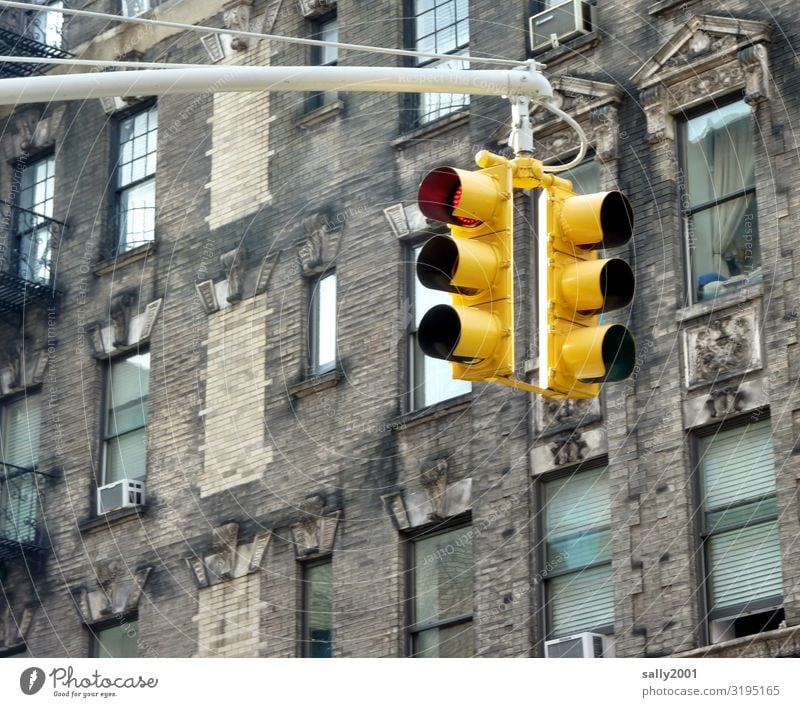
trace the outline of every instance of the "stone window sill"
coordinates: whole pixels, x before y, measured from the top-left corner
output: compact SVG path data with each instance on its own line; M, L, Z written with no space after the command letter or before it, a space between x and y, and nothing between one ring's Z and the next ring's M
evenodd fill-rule
M728 295L690 305L676 311L676 322L681 323L726 310L733 306L739 305L763 296L763 285L759 283L735 291Z
M465 108L405 133L392 142L393 147L397 150L401 150L413 143L428 139L462 125L468 122L469 118L469 109Z
M588 51L597 45L600 40L600 35L595 30L584 35L568 40L556 48L538 51L532 54L537 61L548 65L548 68L565 60L574 56L578 53Z
M78 527L81 533L118 524L125 520L132 518L140 518L147 513L148 506L132 506L134 507L122 508L102 515L90 517L79 522Z
M800 648L800 626L794 626L741 637L678 653L673 656L682 658L725 657L733 658L746 657L762 658L790 657L795 656Z
M108 259L101 262L96 265L94 271L95 275L100 276L114 272L131 264L148 258L156 252L156 247L154 241L125 252L113 258Z
M396 430L404 430L422 425L438 419L454 414L466 411L471 406L473 394L471 392L460 396L446 400L440 402L428 407L406 413L398 418L392 428Z
M298 126L303 129L307 129L325 122L331 121L344 110L344 104L342 100L335 100L328 104L324 105L309 112L300 117L297 122Z
M327 372L309 377L289 386L288 391L291 397L299 399L337 386L343 377L342 372L337 368Z

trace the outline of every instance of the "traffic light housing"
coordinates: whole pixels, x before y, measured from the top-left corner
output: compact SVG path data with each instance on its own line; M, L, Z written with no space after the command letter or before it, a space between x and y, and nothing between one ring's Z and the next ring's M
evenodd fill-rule
M417 278L425 287L450 293L452 303L434 306L421 318L417 336L421 349L426 355L451 361L454 378L476 381L485 381L512 375L514 369L513 304L513 198L512 165L502 157L490 155L484 159L492 164L474 172L445 166L437 168L426 175L419 187L418 205L425 217L448 224L450 235L437 235L426 241L419 254L416 267Z
M633 211L627 198L618 190L577 196L568 181L549 175L550 183L541 192L539 204L539 385L554 397L569 398L588 398L598 396L601 382L623 380L631 374L635 359L635 342L627 328L618 324L600 324L600 314L625 306L633 299L635 280L631 266L621 258L599 258L598 250L622 246L630 240L633 230Z

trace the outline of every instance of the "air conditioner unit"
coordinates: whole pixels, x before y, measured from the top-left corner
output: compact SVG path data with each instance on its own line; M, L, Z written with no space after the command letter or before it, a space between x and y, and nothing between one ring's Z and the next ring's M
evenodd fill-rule
M117 509L145 505L146 499L144 482L140 481L124 479L113 483L98 487L97 492L97 514L101 515Z
M614 658L613 644L607 636L600 634L585 632L545 642L545 658Z
M565 2L533 15L529 20L530 26L531 47L534 52L553 47L553 35L560 41L564 41L579 35L586 34L592 31L595 20L595 7L584 0L565 0Z

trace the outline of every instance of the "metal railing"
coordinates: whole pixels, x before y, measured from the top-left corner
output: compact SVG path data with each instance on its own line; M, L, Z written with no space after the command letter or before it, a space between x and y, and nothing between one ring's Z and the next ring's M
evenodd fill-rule
M28 56L46 58L66 58L73 55L62 49L64 43L63 26L63 17L58 13L46 10L46 6L42 6L42 10L32 11L10 8L4 8L0 16L0 54L11 56ZM23 77L42 74L48 72L49 66L45 64L8 63L0 62L0 78Z
M41 505L39 496L41 488L40 476L50 476L37 471L35 467L26 468L0 461L0 562L39 556L45 549L41 540L41 531L39 519Z

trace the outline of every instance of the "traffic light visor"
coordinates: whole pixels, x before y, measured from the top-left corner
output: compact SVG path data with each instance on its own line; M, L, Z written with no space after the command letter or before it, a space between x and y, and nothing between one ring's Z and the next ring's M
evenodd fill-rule
M420 347L425 354L432 357L469 365L480 362L493 354L499 342L500 328L496 317L488 312L472 308L446 305L435 305L423 316L418 329L418 339Z
M473 296L489 288L497 275L498 269L498 255L494 248L487 244L478 240L460 238L456 239L446 236L434 236L425 243L420 252L417 260L416 269L418 279L426 287L467 296Z
M577 327L567 334L562 349L562 355L565 363L580 382L589 383L615 382L626 379L633 371L636 353L634 338L625 326L615 324L596 327Z
M420 185L418 192L418 206L425 216L434 220L467 228L474 228L491 219L496 211L500 197L497 184L491 177L483 173L467 171L449 167L440 167L428 173Z
M592 316L605 311L610 311L626 306L632 300L635 287L635 277L629 264L619 257L599 260L576 261L564 267L560 282L563 303L573 311L585 316Z
M574 244L589 249L612 248L622 246L632 238L634 220L632 208L627 198L620 191L611 191L584 195L571 196L563 201L560 214L560 225L565 236Z

